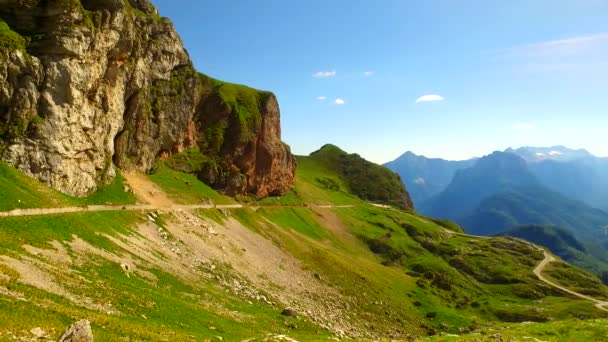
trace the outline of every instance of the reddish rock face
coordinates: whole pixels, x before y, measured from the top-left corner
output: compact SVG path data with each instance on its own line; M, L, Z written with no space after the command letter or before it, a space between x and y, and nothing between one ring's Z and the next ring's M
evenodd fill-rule
M206 155L214 156L216 149L220 161L220 167L203 170L199 175L202 180L223 190L228 194L232 195L249 193L259 198L268 196L281 195L287 192L293 184L295 176L296 161L288 146L281 141L280 112L276 97L272 94L260 93L258 107L259 119L244 132L242 127L235 120L236 114L232 112L228 105L216 94L210 94L202 102L196 119L199 132L199 145ZM206 128L223 124L227 124L219 145L215 142L210 142L211 138Z
M254 194L259 198L271 195L281 195L288 191L294 182L296 163L295 158L291 153L289 147L281 141L280 114L278 103L275 96L271 95L266 102L261 104L261 114L262 120L260 130L257 138L252 141L249 147L245 149L245 153L241 156L235 156L234 164L238 166L247 177L247 191Z

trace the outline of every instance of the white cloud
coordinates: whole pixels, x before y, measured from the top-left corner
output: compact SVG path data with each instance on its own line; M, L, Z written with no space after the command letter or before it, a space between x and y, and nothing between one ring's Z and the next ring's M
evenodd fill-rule
M420 177L418 179L417 177L414 181L415 184L421 185L426 183L425 179Z
M341 98L337 98L335 101L335 104L338 105L343 105L345 104L345 100Z
M598 33L563 39L551 40L535 43L522 45L496 51L498 58L525 65L532 71L548 72L567 71L588 71L608 70L608 63L606 63L606 56L608 53L608 32Z
M426 95L422 96L416 100L416 103L434 102L443 101L444 99L442 96L434 94L428 94L430 95Z
M313 74L313 77L318 78L330 78L336 76L337 72L334 70L330 71L320 71Z
M540 157L545 157L545 154L541 152L539 152L535 154L537 155L535 156Z
M525 123L521 122L523 123L515 123L511 125L511 129L517 131L523 132L532 130L534 127L534 125L530 123Z
M604 33L601 33L563 39L546 41L532 44L529 44L513 48L513 52L538 57L560 57L584 54L601 47L605 47L608 46L608 32Z
M316 99L320 101L324 101L328 99L327 98L326 96L318 96Z
M563 155L563 153L559 151L557 151L553 150L549 152L549 155L552 156L559 156Z
M365 77L370 77L374 75L374 72L372 71L367 71L363 73Z

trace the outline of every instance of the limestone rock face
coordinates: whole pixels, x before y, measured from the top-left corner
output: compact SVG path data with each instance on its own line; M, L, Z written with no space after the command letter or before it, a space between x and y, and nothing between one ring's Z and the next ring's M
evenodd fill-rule
M23 42L11 44L12 37L0 37L0 158L27 173L66 193L81 196L91 193L100 185L111 181L115 174L114 165L127 170L149 171L159 156L169 156L190 147L200 146L215 163L216 182L210 184L232 193L249 192L261 197L286 192L292 183L295 167L294 158L280 139L280 122L278 105L273 95L247 109L260 119L245 123L247 134L242 134L242 127L232 127L234 116L244 116L238 106L226 102L226 97L217 90L223 84L196 72L171 22L160 16L148 0L96 0L42 1L0 0L0 17ZM211 139L206 134L219 131L209 126L219 122L213 118L223 119L220 146L212 150L206 147Z

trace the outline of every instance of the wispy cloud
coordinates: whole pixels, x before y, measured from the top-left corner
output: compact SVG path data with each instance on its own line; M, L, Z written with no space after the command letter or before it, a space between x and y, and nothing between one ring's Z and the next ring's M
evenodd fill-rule
M517 46L507 49L495 51L499 59L522 64L535 71L548 72L552 72L568 70L575 71L587 71L608 70L608 64L605 57L608 56L608 32L599 33L567 38L566 39L550 40L536 43Z
M608 47L608 32L607 32L556 40L553 40L519 46L511 49L512 53L516 54L525 55L532 57L547 57L554 58L571 56L587 54L595 51L599 49Z
M327 98L326 96L318 96L316 99L320 101L324 101L328 99Z
M520 123L515 123L511 125L511 129L515 131L522 132L530 131L530 130L534 129L534 124L530 123L522 122L518 122Z
M340 98L338 98L333 102L337 105L344 105L346 103L344 99Z
M374 72L372 71L366 71L362 74L366 77L370 77L374 75Z
M337 73L335 70L330 70L332 71L320 71L313 74L313 77L318 78L328 78L335 77Z
M434 94L428 94L430 95L425 95L418 98L416 101L417 104L421 103L432 102L444 101L444 97Z

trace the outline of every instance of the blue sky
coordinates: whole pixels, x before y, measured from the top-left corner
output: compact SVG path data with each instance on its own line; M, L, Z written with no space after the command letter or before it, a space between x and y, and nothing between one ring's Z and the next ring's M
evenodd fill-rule
M215 1L153 0L163 15L172 19L199 71L220 79L272 91L277 95L281 106L283 138L296 154L308 154L328 142L377 162L386 162L409 150L432 157L459 159L482 155L509 147L565 145L574 148L585 148L597 155L608 157L608 0L542 0L476 1L430 0L418 1L396 0L318 0L296 1L274 0L229 0Z

